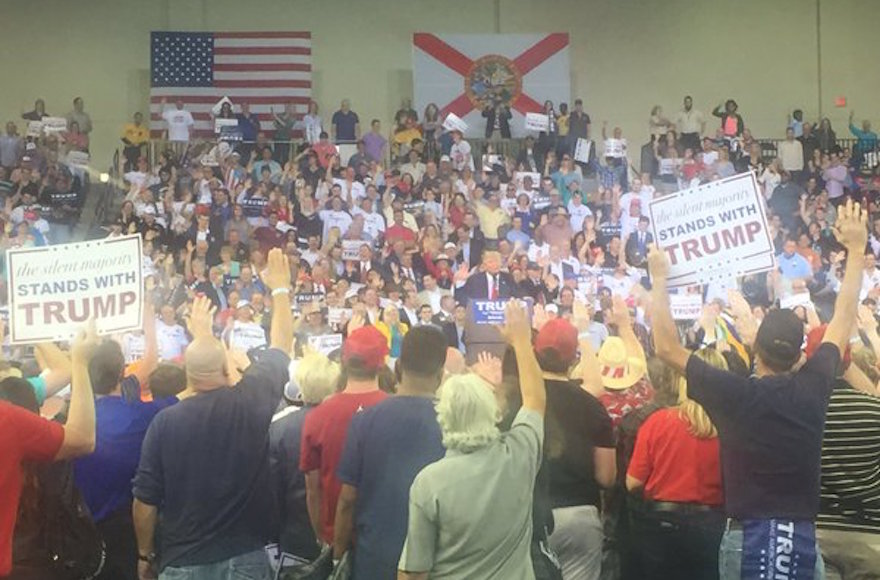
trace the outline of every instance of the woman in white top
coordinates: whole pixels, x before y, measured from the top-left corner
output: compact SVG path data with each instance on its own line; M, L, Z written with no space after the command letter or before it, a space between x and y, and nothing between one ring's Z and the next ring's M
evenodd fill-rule
M662 106L657 105L652 108L649 120L649 131L656 142L660 142L661 138L670 130L674 129L675 125L663 116Z
M306 140L311 144L317 143L320 139L320 135L323 130L322 120L319 114L318 104L314 101L310 101L307 113L300 122L296 123L295 128L302 129L304 132Z
M765 198L768 202L772 197L773 192L781 181L781 177L779 169L779 159L774 159L766 168L759 178L759 182L763 185Z

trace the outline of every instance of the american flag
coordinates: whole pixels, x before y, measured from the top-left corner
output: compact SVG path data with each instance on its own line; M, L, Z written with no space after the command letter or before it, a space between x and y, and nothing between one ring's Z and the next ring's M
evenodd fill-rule
M233 103L237 114L242 103L249 102L251 112L259 116L262 131L274 131L270 109L280 114L288 103L294 103L298 115L306 114L311 96L311 33L303 32L152 32L151 37L151 68L150 119L151 137L158 138L167 127L161 116L163 98L167 100L167 107L171 107L180 98L195 119L194 136L204 138L214 137L211 108L226 95Z

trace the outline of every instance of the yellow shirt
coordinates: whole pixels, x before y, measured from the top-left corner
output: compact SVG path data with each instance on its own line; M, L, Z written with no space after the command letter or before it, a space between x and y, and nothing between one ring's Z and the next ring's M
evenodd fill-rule
M122 138L126 139L131 145L141 145L149 141L149 130L147 126L143 125L136 125L133 123L127 123L124 127L122 135Z
M480 223L480 227L487 239L492 240L496 240L499 238L498 229L509 222L509 213L499 207L493 210L486 203L477 203L475 209Z
M567 114L565 115L561 115L557 117L557 121L558 133L559 136L567 136L569 132L569 115Z

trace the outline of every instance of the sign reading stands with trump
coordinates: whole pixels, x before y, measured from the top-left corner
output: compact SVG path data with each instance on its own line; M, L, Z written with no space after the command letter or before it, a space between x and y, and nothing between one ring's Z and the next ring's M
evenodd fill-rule
M91 317L95 319L98 333L103 335L123 332L142 328L143 311L142 241L139 235L60 245L12 249L7 251L7 263L11 327L10 340L13 345L71 339Z
M748 172L651 200L649 210L654 237L659 248L666 253L669 264L668 286L675 287L702 284L770 270L775 267L775 253L768 227L765 208L754 173Z

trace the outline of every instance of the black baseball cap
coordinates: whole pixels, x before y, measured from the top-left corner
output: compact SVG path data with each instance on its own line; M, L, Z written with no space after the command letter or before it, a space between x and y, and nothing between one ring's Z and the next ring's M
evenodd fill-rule
M756 338L756 345L761 354L762 358L773 366L792 366L799 360L804 340L804 328L803 321L798 318L791 309L776 309L767 313L758 330Z

